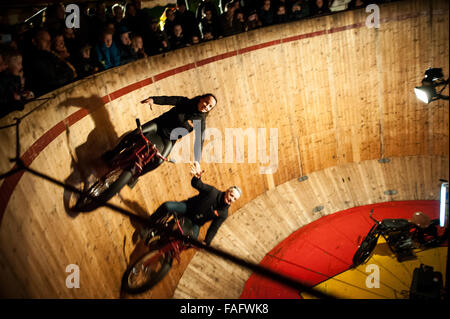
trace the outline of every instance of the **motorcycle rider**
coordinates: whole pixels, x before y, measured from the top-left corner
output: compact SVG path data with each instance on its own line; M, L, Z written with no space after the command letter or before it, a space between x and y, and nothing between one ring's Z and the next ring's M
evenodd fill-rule
M220 227L228 216L228 210L231 204L237 200L242 196L242 192L240 188L236 186L231 186L225 191L221 191L212 186L202 182L201 177L204 172L201 168L199 162L194 162L191 166L191 173L193 176L191 182L192 187L198 190L199 194L181 202L169 201L162 204L150 217L150 221L156 221L168 213L173 213L179 216L183 216L190 219L193 225L193 237L197 238L201 227L207 222L212 220L204 240L205 245L209 245ZM152 229L144 228L141 232L141 237L147 240L152 234Z
M193 121L197 120L201 123L200 128L200 132L196 131L196 136L194 144L194 161L200 161L201 153L203 146L203 135L206 125L206 119L209 113L217 105L217 99L211 92L191 99L186 97L178 96L151 96L141 101L142 105L148 103L151 109L154 104L161 105L171 105L175 106L158 117L142 125L143 133L150 141L153 134L157 134L162 140L164 145L163 150L159 150L165 158L169 155L175 142L196 129ZM125 147L129 141L138 131L134 130L123 138L114 149L104 153L102 157L107 163ZM148 164L144 169L143 174L156 167L162 163L163 159L157 159L156 163ZM177 131L176 137L170 135L177 128L185 129Z

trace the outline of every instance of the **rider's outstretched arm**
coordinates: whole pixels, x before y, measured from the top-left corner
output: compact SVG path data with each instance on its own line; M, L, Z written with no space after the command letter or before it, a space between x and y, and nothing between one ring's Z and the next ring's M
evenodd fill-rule
M189 99L185 97L179 96L153 96L149 97L152 98L154 104L163 105L175 105L183 101L188 101Z
M194 175L191 181L191 186L198 190L199 192L205 191L209 192L216 188L213 187L213 186L206 184L201 181L201 178L199 178L195 176Z
M212 240L216 234L218 230L226 218L220 217L213 221L209 227L204 241L205 241L206 245L208 245L209 246Z

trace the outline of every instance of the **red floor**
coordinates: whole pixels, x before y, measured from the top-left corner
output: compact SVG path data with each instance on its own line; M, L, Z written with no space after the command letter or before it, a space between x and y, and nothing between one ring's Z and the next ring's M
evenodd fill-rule
M369 217L370 210L374 209L373 217L378 220L386 218L410 218L414 212L420 211L426 214L432 219L439 218L439 201L400 201L396 202L388 202L358 207L353 208L323 217L301 228L292 234L268 253L263 259L260 264L282 274L295 278L306 284L313 286L349 269L354 254L362 237L366 235L374 223ZM246 283L240 298L266 298L274 299L281 298L285 299L300 298L299 292L257 275L252 274Z

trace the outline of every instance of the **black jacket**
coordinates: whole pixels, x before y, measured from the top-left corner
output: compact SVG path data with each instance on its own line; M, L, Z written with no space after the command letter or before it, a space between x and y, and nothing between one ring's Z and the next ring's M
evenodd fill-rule
M20 100L18 101L14 99L14 93L20 94L21 88L21 82L20 77L10 74L6 72L0 72L0 118L14 111L19 110L23 110L24 108L25 101Z
M34 50L32 54L27 57L27 63L24 67L25 76L27 80L27 86L29 86L30 90L34 92L37 97L51 91L63 86L73 81L75 77L75 74L71 68L54 54L48 51Z
M228 216L228 211L229 205L226 204L224 200L225 192L222 192L210 185L203 183L200 178L193 177L190 184L199 191L199 194L186 200L185 202L187 206L187 212L185 216L189 218L192 222L200 226L211 220L212 222L208 229L205 239L206 244L209 245L216 234L219 228Z
M188 120L192 121L197 120L201 120L201 132L196 132L196 134L202 133L200 136L196 136L194 146L194 150L202 150L203 146L203 136L206 125L206 118L208 114L198 111L197 106L200 96L190 99L185 97L177 96L152 96L154 103L160 105L174 105L175 107L159 116L155 120L158 125L158 130L165 138L170 139L170 135L173 129L178 128L185 128L189 133L193 131L193 127L188 124ZM200 154L195 154L195 158L198 162L200 159ZM184 136L179 135L178 139Z

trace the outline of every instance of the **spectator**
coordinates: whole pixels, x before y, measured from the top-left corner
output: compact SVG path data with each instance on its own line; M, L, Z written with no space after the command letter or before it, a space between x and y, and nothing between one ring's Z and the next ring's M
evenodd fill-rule
M253 30L258 28L262 26L262 22L260 21L258 16L256 10L254 10L250 12L248 17L247 20L247 31Z
M284 23L288 21L287 15L286 13L286 9L284 5L279 5L277 9L277 11L275 17L275 22L278 23Z
M235 32L239 33L247 31L247 27L245 19L244 12L240 9L236 9L234 15L233 28L237 31Z
M239 32L236 28L235 30L235 25L233 25L234 17L234 13L236 9L233 3L229 2L226 6L226 10L220 17L221 34L224 36L229 36L235 34Z
M5 71L8 67L8 65L6 63L4 55L6 54L5 50L6 51L8 47L4 44L0 44L0 73Z
M93 33L91 38L93 42L90 43L95 43L99 40L98 39L102 37L102 32L104 28L107 21L106 16L106 8L105 1L101 1L103 0L97 2L95 9L95 13L93 17L92 16L91 24L92 30L89 30Z
M200 26L202 38L205 38L205 34L209 33L210 35L207 40L214 39L218 38L221 34L220 33L220 25L218 20L214 15L212 10L206 7L205 8L204 13L204 17L201 19Z
M351 0L348 5L348 9L351 9L364 7L366 6L366 2L369 3L371 3L365 0Z
M207 32L203 35L202 40L204 42L209 41L214 39L214 37L211 32Z
M62 3L58 3L58 4L51 5L47 7L45 15L46 15L46 19L44 25L44 26L48 31L51 35L52 35L60 31L65 25L65 8L63 4Z
M219 12L217 7L213 2L212 0L201 0L201 2L197 8L196 13L196 18L198 22L200 22L206 13L206 10L210 10L213 17L216 19L219 17Z
M53 37L52 41L51 48L56 55L61 59L66 61L69 59L70 55L69 51L65 45L64 36L61 34L57 34Z
M183 30L184 35L189 39L195 34L196 35L200 34L198 26L198 22L196 18L194 13L188 10L187 11L185 0L177 0L177 9L175 13L175 17L176 23L180 24Z
M119 30L122 26L125 26L124 16L124 12L123 7L119 4L115 3L112 8L113 14L111 21L114 25L115 26L115 30Z
M222 13L226 12L227 8L227 5L235 0L219 0L219 7Z
M132 3L127 3L126 8L125 17L123 21L124 23L128 28L131 32L133 34L139 33L141 30L136 8L134 4Z
M118 49L113 40L113 34L109 29L104 29L102 36L102 41L96 45L94 49L96 56L97 60L102 64L104 69L106 70L120 65L120 54Z
M187 39L183 33L183 30L181 24L174 24L173 35L170 39L169 37L170 45L170 49L174 50L177 49L185 47L187 43Z
M312 9L312 14L315 15L321 15L331 13L331 12L328 7L328 5L326 2L326 0L316 0L313 2Z
M69 53L72 54L76 52L78 48L78 40L75 33L73 28L69 28L65 27L63 30L63 36L65 45Z
M159 28L159 18L152 18L147 20L149 25L144 31L144 45L145 53L150 56L153 55L168 51L170 48L169 43L169 39L166 33Z
M98 62L94 61L92 57L91 52L92 46L87 43L83 45L75 55L73 59L75 68L79 79L80 79L93 74L99 71L101 67Z
M119 35L120 39L118 43L118 47L120 56L120 61L121 65L123 65L134 61L137 60L137 57L132 49L131 45L130 32L127 27L123 26L119 28Z
M166 8L165 13L166 19L164 25L164 30L163 30L169 38L173 36L173 28L175 24L175 10L172 8Z
M298 20L306 17L310 15L310 10L308 2L304 0L299 0L294 3L292 7L292 11L289 17L290 22L291 21Z
M259 11L258 16L263 26L266 26L271 25L275 22L274 19L274 14L273 12L271 0L264 0L263 5Z
M274 8L279 8L279 6L283 5L285 8L286 15L289 16L292 10L292 6L294 2L293 0L273 0L273 2L272 3Z
M136 10L136 14L138 22L139 28L139 30L141 30L145 28L147 17L147 15L142 8L142 1L140 0L132 0L131 2L134 6Z
M191 46L197 44L201 43L200 42L200 37L197 35L193 35L190 40L188 44L187 45L187 46Z
M76 36L80 43L88 43L93 44L98 40L98 35L94 28L93 19L89 14L89 5L87 2L79 3L80 9L80 28L76 30ZM76 51L78 49L76 48L72 48Z
M138 59L145 58L147 57L147 54L146 54L144 49L142 36L138 35L134 35L132 38L131 43L132 41L132 47L135 57L136 55Z
M25 102L35 97L32 91L25 91L25 80L23 75L22 56L19 51L5 46L0 48L0 118L16 110L23 110Z
M16 24L12 37L12 42L9 46L14 46L15 44L15 49L19 51L19 52L23 52L26 50L27 40L31 40L27 38L31 31L26 23L21 23L17 25Z
M329 0L328 3L328 7L331 13L332 12L336 12L343 11L348 9L348 5L350 1L351 0ZM360 2L359 0L358 2Z
M27 54L24 58L25 63L24 67L25 73L29 87L37 96L41 95L65 85L73 81L76 75L73 70L63 61L51 52L51 39L50 34L45 30L41 29L36 31L32 41L34 46L33 50Z
M113 36L113 38L118 34L115 32L119 30L116 30L114 23L110 22L107 22L105 25L104 29L111 33Z
M62 34L57 34L54 39L53 37L52 44L52 53L53 53L58 57L65 63L66 63L69 68L71 68L74 74L75 78L77 77L76 69L75 68L71 63L70 61L71 55L67 48L65 44L64 38Z
M243 9L246 15L249 16L251 12L256 10L257 12L261 6L261 0L241 0L241 1L243 4Z

